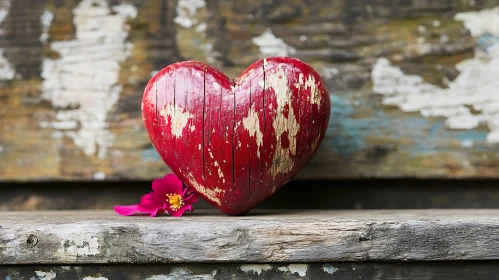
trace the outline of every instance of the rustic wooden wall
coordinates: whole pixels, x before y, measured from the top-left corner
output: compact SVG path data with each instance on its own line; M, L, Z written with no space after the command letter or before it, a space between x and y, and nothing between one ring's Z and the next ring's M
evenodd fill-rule
M0 181L149 179L166 173L167 169L152 148L145 132L140 114L140 101L145 84L156 71L175 61L193 59L211 63L234 77L254 61L266 56L285 55L300 58L315 67L330 87L332 111L328 133L318 153L299 177L305 178L414 177L475 177L499 177L499 155L497 151L499 139L499 10L499 0L354 0L268 0L264 1L194 0L107 0L0 0Z

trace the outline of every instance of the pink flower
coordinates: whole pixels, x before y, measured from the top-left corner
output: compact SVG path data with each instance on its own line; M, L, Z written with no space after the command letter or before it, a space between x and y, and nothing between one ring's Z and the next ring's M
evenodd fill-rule
M192 191L185 187L180 179L173 174L168 174L161 179L155 179L152 184L152 192L144 195L141 199L139 204L127 206L115 206L114 211L120 215L129 216L138 212L147 213L154 217L159 213L164 211L175 217L181 217L186 210L193 211L192 204L197 201L197 195Z

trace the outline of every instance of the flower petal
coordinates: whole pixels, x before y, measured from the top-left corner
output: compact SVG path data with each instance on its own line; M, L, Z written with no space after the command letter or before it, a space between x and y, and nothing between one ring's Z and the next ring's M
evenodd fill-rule
M167 211L171 216L176 217L181 217L184 213L186 211L193 211L193 209L191 205L186 205L182 207L179 210L175 211L168 209L168 211Z
M155 179L152 184L153 193L152 194L155 200L159 203L164 203L166 200L166 195L172 193L183 194L182 189L182 182L176 175L172 174L166 174L163 178L159 179Z
M167 181L170 189L170 193L183 194L183 184L181 180L174 174L168 174L163 177L163 180Z
M197 201L198 200L198 196L194 193L190 194L188 197L187 196L184 200L185 205L191 205Z
M177 217L181 217L184 213L186 209L184 208L186 207L183 207L178 210L176 211L172 211L168 212L172 215L170 216Z
M145 213L149 213L152 215L150 216L155 216L157 214L158 210L163 208L163 205L156 202L156 201L151 193L150 193L148 194L147 194L142 197L138 206L139 211Z
M114 211L119 214L125 216L130 216L138 212L140 212L139 207L138 205L134 205L124 206L116 205L118 206L114 206Z
M157 209L150 213L151 218L152 217L156 217L158 213L160 213L165 212L163 208L157 208Z
M168 194L168 188L166 185L166 181L160 178L158 178L152 181L152 190L151 194L153 195L154 200L156 200L158 204L159 203L164 203L166 200L166 194Z

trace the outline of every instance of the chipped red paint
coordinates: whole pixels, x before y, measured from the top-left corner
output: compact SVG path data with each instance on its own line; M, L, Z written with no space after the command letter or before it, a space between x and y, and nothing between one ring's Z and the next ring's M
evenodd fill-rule
M279 189L288 181L292 179L314 154L323 138L327 127L330 111L330 103L327 89L320 77L310 66L296 59L287 57L275 57L255 62L233 82L217 69L199 62L189 61L172 64L162 70L149 81L143 96L143 116L145 125L154 146L164 161L176 175L214 206L227 214L234 215L244 213Z

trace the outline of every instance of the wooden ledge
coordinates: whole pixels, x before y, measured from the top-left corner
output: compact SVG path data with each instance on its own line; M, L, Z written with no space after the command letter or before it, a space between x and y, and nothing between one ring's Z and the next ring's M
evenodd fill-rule
M109 211L4 212L0 214L0 264L64 264L147 263L243 262L247 263L292 262L380 261L499 260L499 210L449 210L373 211L255 211L246 216L236 217L226 216L217 212L199 211L180 218L164 217L152 218L144 216L122 217Z

